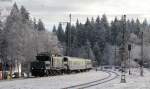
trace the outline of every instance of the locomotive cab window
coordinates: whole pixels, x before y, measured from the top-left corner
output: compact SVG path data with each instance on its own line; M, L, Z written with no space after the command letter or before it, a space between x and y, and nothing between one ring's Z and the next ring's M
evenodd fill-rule
M50 61L51 57L52 56L48 53L46 52L42 52L38 54L37 53L36 59L40 61Z
M36 56L36 59L40 61L50 61L50 57L49 56L45 56L39 55L41 56Z
M50 66L50 64L45 64L45 66Z

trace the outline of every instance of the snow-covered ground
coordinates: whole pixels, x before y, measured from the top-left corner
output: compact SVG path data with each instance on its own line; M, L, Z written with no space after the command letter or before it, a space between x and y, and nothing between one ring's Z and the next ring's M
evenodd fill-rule
M100 71L96 71L98 72L91 70L93 71L83 73L75 74L65 75L55 76L39 78L35 78L20 80L4 81L0 81L0 89L59 89L70 86L88 82L93 81L100 79L102 79L108 76L108 74L104 72ZM150 89L150 70L146 69L144 71L144 77L141 77L139 71L139 69L132 69L132 75L125 74L127 79L126 78L127 83L120 83L120 76L119 76L115 79L109 82L95 86L88 88L91 89ZM119 71L118 73L120 74Z
M81 73L75 74L66 75L54 76L49 77L35 78L30 79L18 80L8 81L4 81L0 82L0 89L58 89L66 87L73 85L79 84L81 83L85 83L90 81L94 81L98 79L102 79L108 76L108 74L104 72L98 71L98 72L91 70L93 71Z
M92 87L88 88L89 89L150 89L150 70L148 69L144 69L144 75L142 78L140 75L140 70L138 69L132 69L132 75L130 75L126 74L126 83L120 83L120 75L118 78L107 83Z

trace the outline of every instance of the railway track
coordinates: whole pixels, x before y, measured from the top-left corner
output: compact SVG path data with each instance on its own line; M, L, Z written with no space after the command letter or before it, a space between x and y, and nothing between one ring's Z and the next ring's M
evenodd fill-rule
M101 84L106 83L117 78L119 75L116 73L112 71L102 71L108 73L108 76L102 79L101 79L94 81L81 84L76 85L63 88L61 89L83 89L87 88ZM113 76L114 73L115 76Z

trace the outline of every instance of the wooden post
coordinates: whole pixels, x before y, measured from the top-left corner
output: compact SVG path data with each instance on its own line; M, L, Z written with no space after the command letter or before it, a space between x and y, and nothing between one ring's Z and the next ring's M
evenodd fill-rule
M12 79L12 64L10 64L10 79Z
M2 63L0 63L0 80L4 79L3 78L3 76L2 73L3 75L2 70Z

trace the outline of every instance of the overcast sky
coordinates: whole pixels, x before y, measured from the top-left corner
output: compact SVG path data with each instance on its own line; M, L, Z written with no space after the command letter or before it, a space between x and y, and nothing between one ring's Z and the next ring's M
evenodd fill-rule
M123 14L127 14L127 18L134 18L134 19L138 17L141 21L142 20L145 18L149 19L148 20L149 23L150 21L150 0L0 0L0 7L3 12L4 12L3 15L8 14L7 9L8 11L15 1L20 7L20 5L24 5L30 13L31 17L40 18L42 19L46 26L46 28L51 29L54 24L56 24L56 25L60 22L64 21L68 21L69 19L68 15L69 15L70 12L72 14L73 22L75 22L77 18L81 21L84 22L86 19L86 17L95 17L99 15L101 16L101 15L105 13L108 17L109 22L112 18L113 20L115 16L119 17Z

